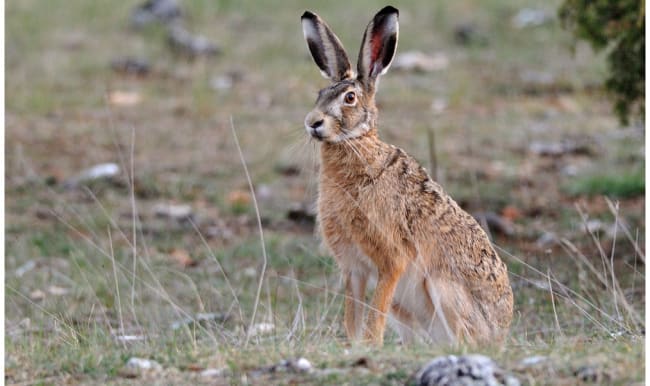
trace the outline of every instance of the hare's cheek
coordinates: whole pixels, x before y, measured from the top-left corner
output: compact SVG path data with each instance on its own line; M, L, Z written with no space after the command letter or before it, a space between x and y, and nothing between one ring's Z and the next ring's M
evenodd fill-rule
M322 126L320 129L320 133L324 139L331 139L336 137L342 133L342 127L340 118L334 117L327 114L324 118Z
M349 131L353 130L361 126L365 123L364 115L362 113L359 109L350 109L350 111L344 113L345 120L344 118L343 126L349 128L348 132Z
M340 120L345 114L345 111L340 104L333 104L333 105L329 107L327 111L327 115L331 118L336 120Z

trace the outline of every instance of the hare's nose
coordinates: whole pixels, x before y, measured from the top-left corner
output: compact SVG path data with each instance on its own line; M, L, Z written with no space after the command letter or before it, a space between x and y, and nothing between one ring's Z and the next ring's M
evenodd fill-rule
M305 127L309 135L321 141L324 137L324 133L325 129L324 124L324 118L322 114L318 112L310 112L305 119Z
M318 129L323 124L324 120L322 119L321 119L309 124L309 127L313 129Z
M307 129L315 129L320 126L324 123L323 116L320 112L316 111L313 111L308 114L307 115L304 122Z

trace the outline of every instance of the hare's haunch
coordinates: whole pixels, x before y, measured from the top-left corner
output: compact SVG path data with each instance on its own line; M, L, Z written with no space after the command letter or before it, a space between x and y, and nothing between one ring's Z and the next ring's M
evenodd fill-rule
M387 315L405 343L421 336L436 343L491 343L503 341L512 319L513 297L505 264L499 258L485 233L474 219L457 205L414 159L397 147L382 142L377 135L377 111L375 96L378 77L387 71L396 51L398 35L398 10L388 5L378 12L369 23L363 36L355 74L340 41L323 20L314 13L305 12L302 17L303 32L314 61L331 84L319 92L315 108L305 117L305 127L309 135L321 142L321 162L318 207L320 227L325 242L333 254L341 270L346 294L344 324L348 338L355 339L362 335L365 340L382 345ZM369 281L376 281L376 288L370 304L365 301L365 289ZM366 310L368 317L364 327Z

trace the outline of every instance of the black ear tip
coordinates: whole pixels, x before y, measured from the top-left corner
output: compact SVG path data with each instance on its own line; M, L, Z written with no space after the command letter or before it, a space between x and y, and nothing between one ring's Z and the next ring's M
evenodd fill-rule
M306 11L302 14L301 19L316 19L317 17L317 15L309 11Z
M399 10L396 8L392 6L388 5L381 9L377 14L377 16L381 16L395 13L398 17L399 15Z

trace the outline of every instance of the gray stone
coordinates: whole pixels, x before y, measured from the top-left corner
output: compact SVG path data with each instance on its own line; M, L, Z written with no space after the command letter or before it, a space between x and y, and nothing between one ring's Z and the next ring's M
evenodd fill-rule
M467 385L486 386L519 386L520 382L514 377L506 373L491 359L485 356L476 354L456 356L455 355L443 356L436 358L424 366L413 376L410 384L421 386L463 386Z

